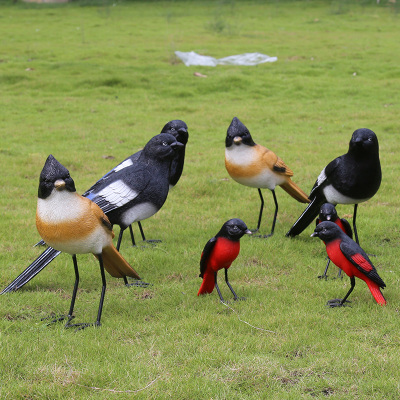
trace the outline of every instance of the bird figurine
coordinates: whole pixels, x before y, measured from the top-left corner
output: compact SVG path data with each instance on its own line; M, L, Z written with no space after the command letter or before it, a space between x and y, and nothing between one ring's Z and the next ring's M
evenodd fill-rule
M101 318L106 286L104 268L113 277L129 276L137 279L141 279L137 273L115 248L112 242L114 236L111 223L100 207L88 199L79 195L76 191L74 182L67 169L56 160L53 156L49 155L40 175L36 216L36 227L43 240L55 249L72 255L75 273L75 283L67 320L66 327L76 326L82 328L94 324L70 324L74 317L73 312L79 281L79 274L76 254L92 253L98 258L99 262L102 281L102 291L95 326L99 326Z
M225 222L219 232L206 243L201 256L200 265L200 276L203 280L197 296L208 293L212 293L215 286L222 303L224 300L217 283L217 274L220 269L225 269L225 281L234 296L234 301L239 299L228 280L228 270L232 263L238 256L240 249L240 239L243 235L252 233L241 219L234 218Z
M322 204L328 202L335 205L340 204L354 204L353 223L353 229L356 242L359 243L356 225L357 208L359 203L367 201L375 195L380 186L382 177L379 156L379 146L376 134L371 129L361 128L353 132L349 145L348 152L330 162L322 171L318 177L311 192L309 197L311 202L286 234L286 236L293 237L301 233L317 216Z
M298 201L304 203L309 203L308 197L291 179L293 173L279 157L275 153L263 146L256 144L253 140L249 131L246 127L238 118L234 117L228 129L225 144L225 166L230 176L237 182L246 186L257 188L261 202L261 206L259 214L257 228L254 232L259 231L263 212L264 201L261 188L268 188L272 193L275 205L275 211L270 234L262 236L266 238L273 235L275 227L278 211L278 204L275 192L275 188L278 184L291 196Z
M343 218L339 218L336 209L334 205L330 203L324 203L321 207L320 211L319 216L316 220L316 225L324 221L331 221L337 224L342 230L344 232L351 238L353 236L351 227L348 221ZM318 276L318 278L323 279L327 279L327 272L330 262L329 256L328 261L325 268L323 275ZM341 269L339 268L338 278L341 276Z
M172 162L175 158L176 151L185 145L179 142L170 134L164 133L155 136L148 142L136 160L126 163L122 162L120 168L116 168L108 173L87 191L85 192L85 196L99 205L109 219L112 224L116 224L121 227L117 245L117 249L119 250L124 230L134 222L148 218L158 211L164 203L168 194L170 183L170 170ZM59 250L49 247L0 293L2 294L18 290L33 278L60 254ZM123 277L126 286L148 286L145 282L139 282L128 283L127 277Z
M326 245L326 250L329 258L333 263L344 271L350 277L351 287L343 299L335 299L328 301L328 306L333 307L346 306L347 299L353 290L355 285L355 276L365 281L377 303L381 305L386 305L386 301L380 289L385 288L385 284L378 274L374 266L363 249L345 233L341 229L338 225L330 221L324 221L317 225L314 232L311 236L320 238Z

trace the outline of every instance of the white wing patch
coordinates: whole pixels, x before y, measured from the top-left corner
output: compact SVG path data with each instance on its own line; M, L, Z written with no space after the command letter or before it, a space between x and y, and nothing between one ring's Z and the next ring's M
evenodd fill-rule
M325 168L324 168L319 175L317 179L317 186L320 186L327 178L325 172Z
M125 184L121 179L112 183L98 193L97 196L104 198L108 202L118 207L120 207L124 205L138 196L138 193Z
M131 159L128 159L122 162L122 163L115 167L113 171L116 172L117 172L123 169L132 165L133 165L133 163Z

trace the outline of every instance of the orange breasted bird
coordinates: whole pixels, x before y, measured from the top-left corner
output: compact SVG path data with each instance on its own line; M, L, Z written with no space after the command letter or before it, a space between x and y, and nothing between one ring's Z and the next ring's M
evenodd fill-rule
M39 234L47 244L55 249L72 255L75 274L75 283L70 308L67 319L66 327L77 326L83 328L93 324L69 324L74 317L73 312L79 281L79 275L76 254L93 253L99 261L102 284L102 291L95 325L99 327L106 288L105 268L111 276L119 278L126 276L141 279L136 272L114 247L112 241L114 235L110 221L99 206L76 192L74 181L70 176L69 171L50 154L41 172L39 185L36 218L36 224ZM66 319L62 317L54 321Z
M320 211L319 216L316 220L316 225L324 221L331 221L338 225L344 233L345 232L351 239L353 235L351 227L347 220L338 216L336 209L334 205L330 203L324 203L321 207ZM327 272L330 262L329 256L328 261L325 268L324 274L317 277L321 279L327 278ZM338 278L341 276L341 269L339 268Z
M293 172L275 153L263 146L256 144L253 140L249 131L246 127L238 118L234 117L227 131L225 146L225 166L230 176L237 182L246 186L257 188L261 201L261 205L256 232L260 227L263 211L264 201L261 188L267 188L272 191L275 206L275 210L271 233L262 237L268 237L273 235L278 211L278 204L274 188L278 185L282 187L288 194L301 203L309 203L308 197L291 179Z
M215 286L221 301L224 302L223 298L217 283L217 274L220 269L225 269L225 281L234 296L234 300L238 300L238 297L230 284L228 280L228 270L232 263L238 256L240 249L240 239L243 235L252 233L241 219L234 218L225 222L219 232L207 242L202 253L200 263L200 277L204 279L197 295L212 293Z
M363 280L368 286L377 303L381 305L385 305L386 301L380 289L387 286L380 277L365 251L333 222L329 221L325 221L317 225L314 232L311 236L320 238L326 245L326 251L331 261L340 268L350 277L351 287L343 299L335 299L328 301L328 306L332 307L345 306L347 299L353 290L355 285L355 276Z

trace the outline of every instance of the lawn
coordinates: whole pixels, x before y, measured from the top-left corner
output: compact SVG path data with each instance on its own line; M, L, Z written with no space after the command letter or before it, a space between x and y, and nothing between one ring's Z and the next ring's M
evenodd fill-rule
M400 395L399 273L400 209L399 187L400 41L398 2L390 1L263 1L77 1L66 4L29 4L19 1L0 1L0 189L0 289L4 288L44 250L33 246L40 238L34 225L39 174L48 155L52 154L70 171L80 194L118 163L144 146L170 119L183 119L190 129L183 175L159 213L142 223L148 239L162 239L160 244L131 247L127 236L120 251L150 286L146 288L126 288L122 281L107 276L107 289L101 327L74 332L57 323L47 327L46 316L68 312L74 280L72 257L63 253L21 290L0 297L0 398L5 399L288 399L329 398L338 399L398 399ZM318 280L325 266L326 251L321 240L310 237L312 226L293 240L284 236L305 207L277 188L279 212L274 236L266 240L247 236L241 239L241 252L229 271L230 284L245 301L220 303L217 293L197 298L200 254L205 244L229 218L241 218L253 229L257 222L259 203L257 189L242 186L230 179L224 165L224 142L227 128L235 115L248 127L255 141L275 151L294 172L294 181L308 194L325 164L346 151L353 130L367 126L378 135L383 178L379 193L358 208L357 223L360 240L387 286L384 293L389 305L378 307L364 282L357 279L349 307L333 309L326 307L327 300L345 295L350 286L349 278L335 279L337 268L331 265L328 280ZM81 278L75 309L76 322L95 321L101 283L97 260L91 255L78 256ZM190 51L219 58L253 51L278 57L278 61L254 66L186 67L173 52ZM268 233L273 217L273 195L264 189L265 207L261 231ZM352 220L353 206L338 205L338 214ZM231 296L220 274L220 287L227 301ZM135 238L140 239L138 228L134 225Z

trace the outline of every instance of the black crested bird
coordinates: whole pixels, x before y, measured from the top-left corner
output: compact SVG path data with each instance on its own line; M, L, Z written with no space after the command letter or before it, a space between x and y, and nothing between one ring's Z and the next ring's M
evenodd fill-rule
M352 230L349 222L345 219L338 216L336 209L334 205L330 203L324 203L321 207L319 214L319 216L316 220L316 226L320 223L325 221L329 221L333 222L339 226L341 230L345 233L352 239ZM328 261L325 268L323 275L317 277L321 279L323 278L327 279L327 272L330 262L329 256ZM339 268L338 278L341 276L341 269Z
M264 201L261 190L261 188L267 188L272 191L275 207L274 217L270 234L263 237L268 237L273 235L278 211L278 204L275 193L275 188L278 184L291 196L298 201L304 203L309 203L308 197L291 179L293 173L279 157L269 149L255 143L252 138L249 131L246 127L238 118L234 117L228 129L225 144L225 166L230 176L237 182L246 186L257 188L261 201L261 206L259 214L257 229L255 231L259 230L263 211Z
M324 221L316 226L314 233L310 236L320 238L326 245L326 250L328 255L332 262L340 268L349 276L351 283L350 289L343 299L335 299L328 301L328 306L333 307L338 307L345 306L348 297L354 289L355 283L355 277L364 280L378 304L382 305L386 305L386 301L380 289L386 286L378 274L374 266L363 249L345 233L334 223L330 221Z
M286 236L294 237L302 232L316 217L323 203L328 202L335 205L340 204L354 204L353 228L356 241L358 244L358 238L356 226L356 217L358 204L366 201L373 197L380 187L382 177L379 156L379 146L377 137L373 131L365 128L355 130L349 144L349 149L347 153L331 161L322 171L318 177L311 192L309 197L311 202L305 210L287 233Z
M198 292L198 296L203 294L210 293L216 288L221 301L224 302L223 298L217 283L217 274L220 269L225 268L225 281L234 296L234 301L239 299L228 280L228 270L232 263L238 255L240 250L240 238L246 234L251 234L246 225L241 219L234 218L225 222L219 232L207 242L202 253L200 263L200 277L204 279Z
M70 176L69 171L54 158L51 154L47 159L40 175L36 216L36 225L39 233L46 243L58 250L72 255L75 273L75 283L68 316L55 319L53 322L67 319L66 327L76 326L82 328L93 324L72 324L71 323L79 281L79 274L76 254L93 253L99 260L102 283L102 289L96 321L94 325L99 326L101 317L106 287L105 269L114 277L130 276L136 279L141 279L138 275L116 249L112 242L114 236L111 223L100 207L88 199L81 196L76 192L74 181Z
M138 159L120 169L115 169L107 174L92 187L87 197L100 206L112 224L118 224L121 228L117 246L119 250L123 232L133 221L148 218L158 211L164 203L167 197L169 189L170 166L175 155L175 151L184 146L170 134L163 133L155 136L146 144ZM1 294L17 290L26 284L61 253L57 250L49 246L41 255L1 292ZM128 285L127 278L123 277L126 285Z

